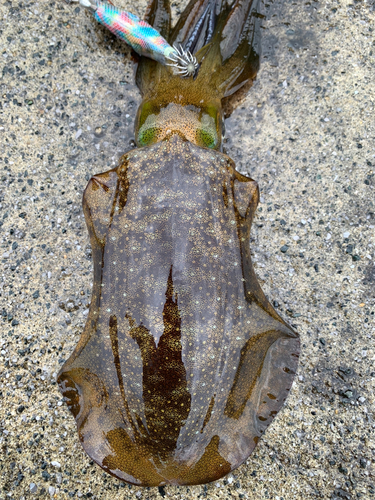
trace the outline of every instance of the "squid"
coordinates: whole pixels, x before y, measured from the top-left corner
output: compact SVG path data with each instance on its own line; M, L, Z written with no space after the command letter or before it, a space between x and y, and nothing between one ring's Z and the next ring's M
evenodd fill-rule
M74 351L62 367L58 376L59 387L76 422L79 438L86 453L105 471L123 481L141 486L186 485L202 484L217 480L241 465L250 455L288 396L297 369L300 346L298 334L277 314L261 289L251 263L250 230L259 199L259 190L256 181L238 172L233 161L223 152L224 120L251 85L258 71L260 26L259 0L235 0L231 5L222 0L191 0L172 29L169 0L151 0L144 21L158 32L172 50L164 60L141 52L134 78L143 98L135 119L136 148L124 154L115 169L93 175L83 194L83 207L93 252L94 278L91 304L86 325Z

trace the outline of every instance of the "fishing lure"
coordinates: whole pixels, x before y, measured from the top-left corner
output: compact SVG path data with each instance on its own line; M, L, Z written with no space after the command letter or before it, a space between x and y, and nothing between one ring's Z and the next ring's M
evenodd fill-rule
M198 68L198 64L194 56L189 52L180 47L175 46L171 47L165 39L161 36L159 32L152 27L147 22L128 12L122 11L111 4L97 0L72 0L93 11L96 20L107 28L114 34L131 46L135 52L142 56L148 57L161 63L175 68L180 75L186 77L193 76Z
M124 481L142 486L183 485L208 483L225 475L245 461L283 404L292 384L298 361L300 339L271 306L258 284L251 260L249 239L251 225L259 197L257 182L237 172L233 161L221 151L224 113L251 83L258 71L260 23L257 0L236 0L231 6L220 0L192 0L172 30L169 0L152 0L145 18L170 44L179 43L194 54L200 66L195 79L180 78L171 68L145 57L138 64L136 81L143 98L134 124L137 148L123 155L117 168L93 176L84 192L83 205L93 251L94 281L88 320L76 348L58 375L59 386L76 421L80 440L87 454L107 472Z

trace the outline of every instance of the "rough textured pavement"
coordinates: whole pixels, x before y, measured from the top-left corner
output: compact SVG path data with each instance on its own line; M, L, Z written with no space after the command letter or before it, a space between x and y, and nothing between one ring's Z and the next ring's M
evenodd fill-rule
M175 498L241 499L372 499L375 494L374 467L374 412L375 178L374 80L375 76L375 5L373 1L341 0L291 2L271 0L264 7L263 53L258 77L245 100L227 121L226 152L236 161L238 170L250 174L260 184L261 200L252 231L252 248L256 272L264 289L281 315L299 331L303 345L298 374L288 401L247 462L222 481L204 486L142 489L125 485L105 474L82 452L73 421L55 384L56 373L77 342L88 312L92 274L91 254L81 207L81 195L90 176L113 167L121 154L133 146L133 122L140 96L133 85L129 50L98 26L87 12L59 1L3 0L0 5L0 33L1 299L2 325L0 343L0 499L56 498L131 499ZM142 16L146 6L143 0L134 5L120 0L115 3ZM174 15L180 12L180 3L173 4Z

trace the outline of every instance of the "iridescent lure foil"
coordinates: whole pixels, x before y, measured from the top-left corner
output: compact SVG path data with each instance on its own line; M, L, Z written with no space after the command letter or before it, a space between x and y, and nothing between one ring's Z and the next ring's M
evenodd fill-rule
M176 52L160 34L160 33L147 23L131 13L123 11L109 4L100 3L94 13L95 19L128 44L139 54L143 56L149 57L165 65L169 56Z
M80 5L93 11L96 20L129 45L140 55L155 60L163 65L172 67L174 73L182 77L188 77L196 75L199 66L196 58L189 50L185 50L182 46L171 46L158 31L145 21L128 12L122 11L111 4L97 0L70 0L73 2L79 2Z

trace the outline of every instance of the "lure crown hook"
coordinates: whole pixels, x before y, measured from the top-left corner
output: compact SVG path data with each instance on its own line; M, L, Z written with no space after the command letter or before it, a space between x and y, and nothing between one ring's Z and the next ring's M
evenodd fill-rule
M168 66L174 67L178 70L179 74L185 77L193 76L197 70L199 66L198 62L195 56L191 52L186 50L180 45L179 48L175 43L173 46L174 51L168 55L168 59L173 63L167 63Z

